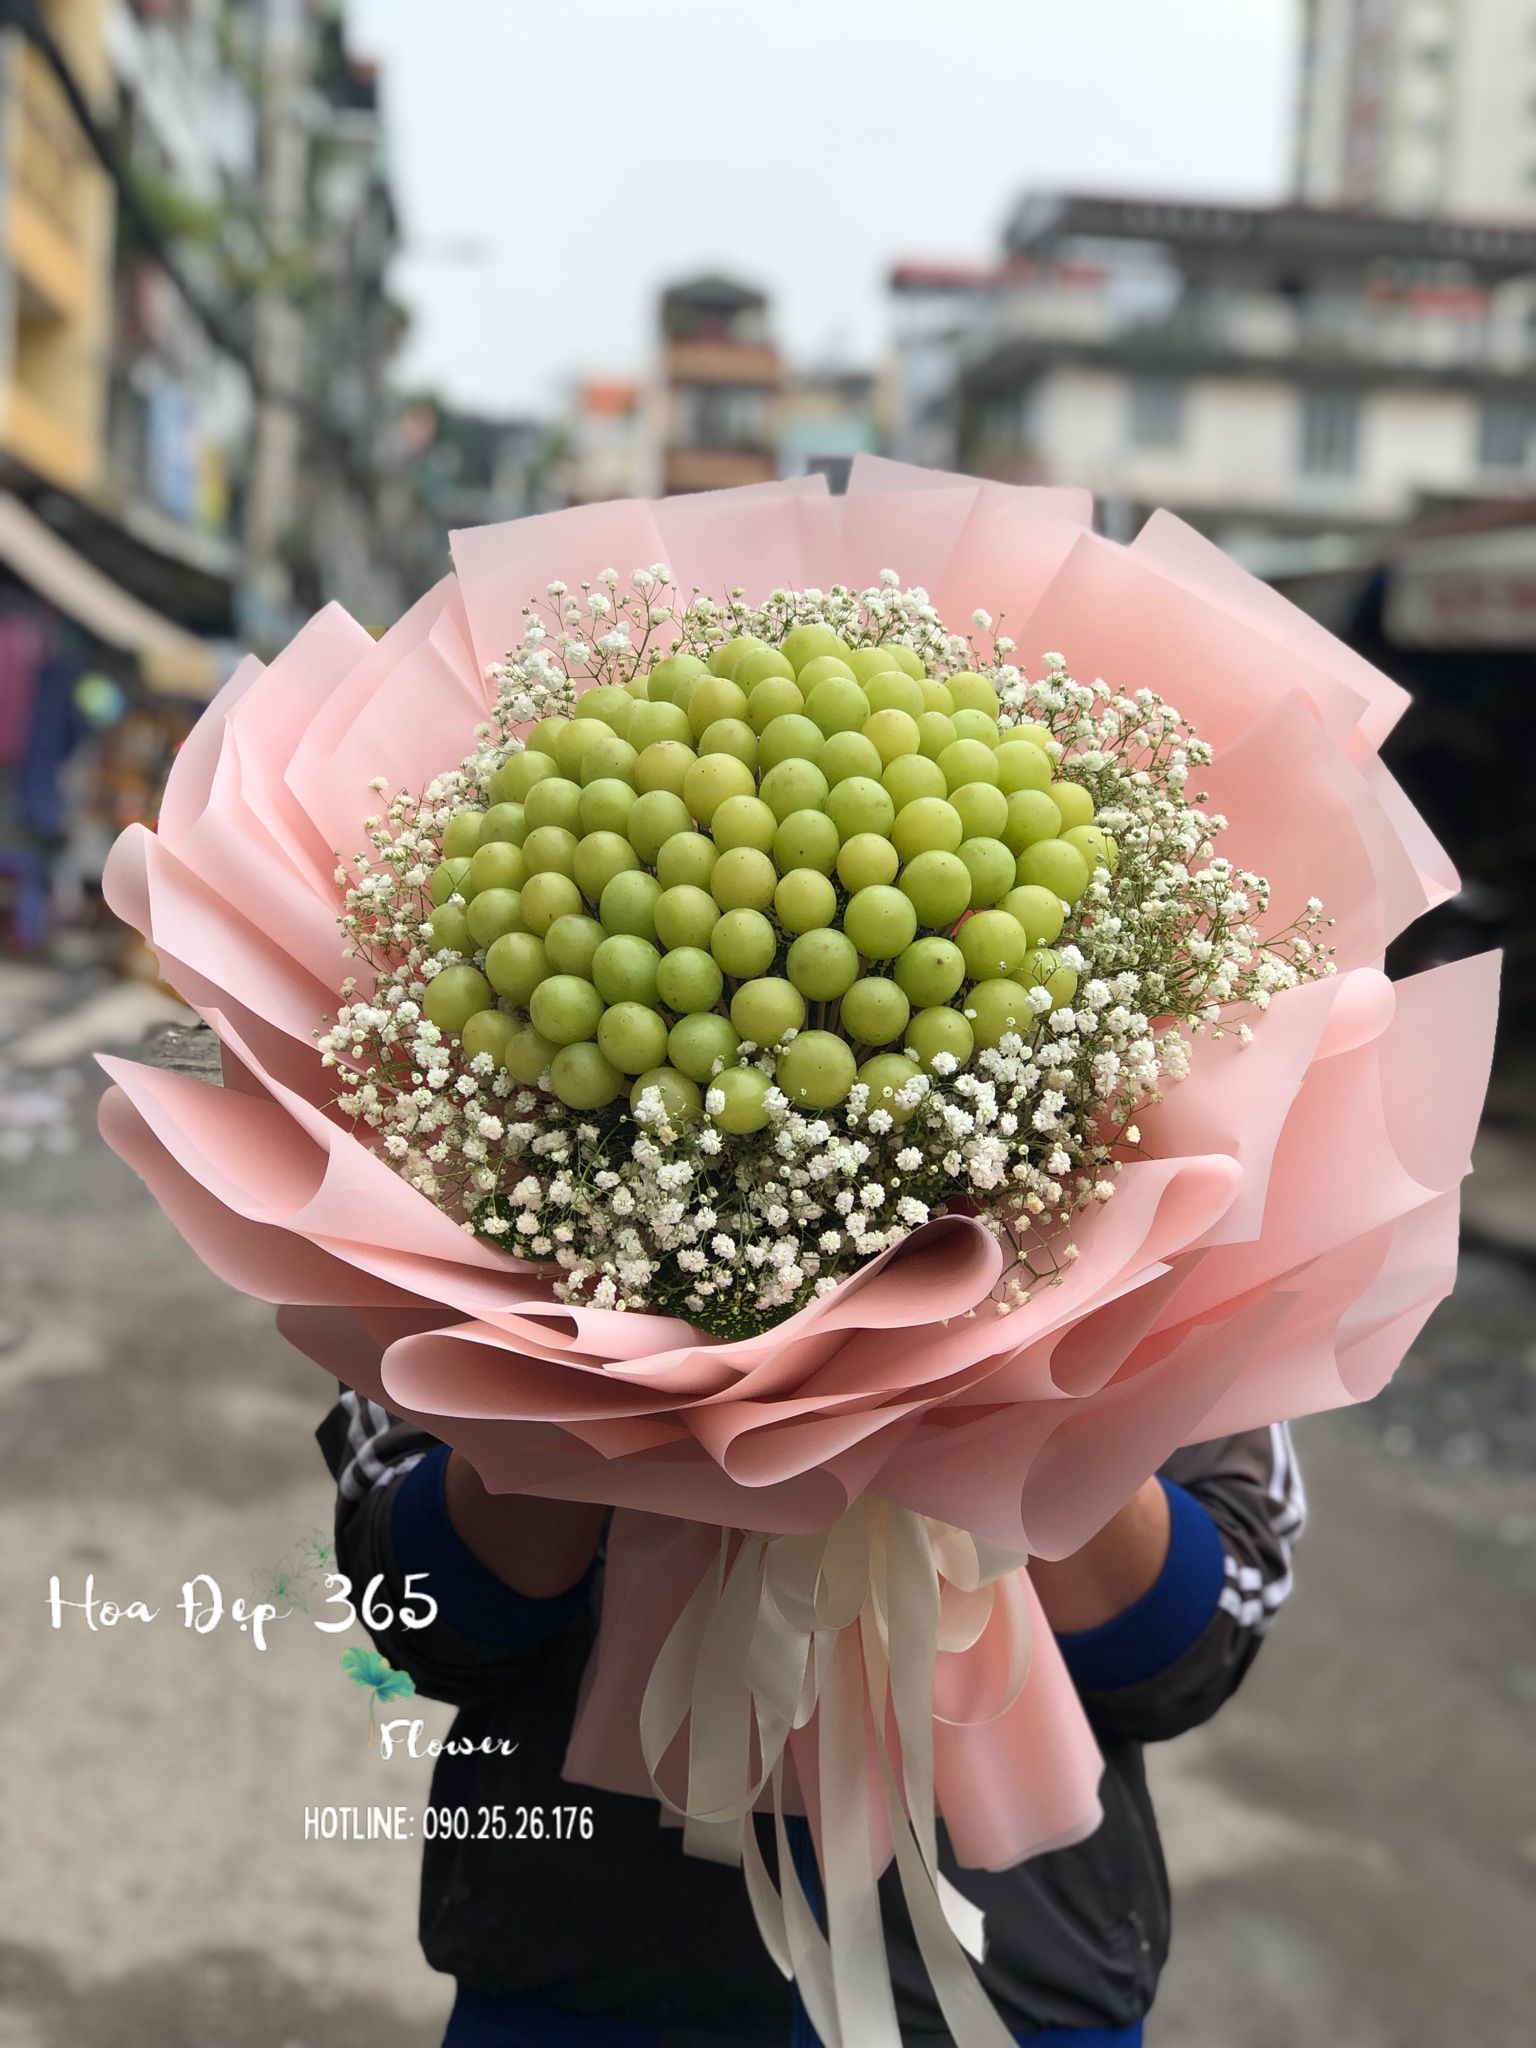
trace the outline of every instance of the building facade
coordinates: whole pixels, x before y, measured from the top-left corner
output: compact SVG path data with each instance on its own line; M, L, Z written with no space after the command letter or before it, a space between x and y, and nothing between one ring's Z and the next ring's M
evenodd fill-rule
M706 276L672 286L663 293L660 309L661 346L656 440L660 451L660 488L667 495L767 481L777 476L782 365L770 336L766 295L725 278Z

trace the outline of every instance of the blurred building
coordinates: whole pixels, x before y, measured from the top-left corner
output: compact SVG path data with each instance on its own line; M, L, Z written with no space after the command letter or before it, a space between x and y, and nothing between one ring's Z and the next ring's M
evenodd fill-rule
M1093 488L1112 527L1133 530L1152 507L1164 504L1250 558L1288 536L1369 536L1404 520L1427 499L1458 499L1526 490L1536 475L1536 361L1532 348L1536 230L1347 213L1079 195L1030 196L1007 227L1006 259L955 347L953 379L930 401L928 424L949 429L949 463L1013 481L1064 481Z
M661 355L657 404L662 492L669 495L765 481L777 476L782 365L770 337L766 296L720 276L706 276L667 288L660 305Z
M891 348L886 380L887 432L890 453L899 460L939 469L953 464L956 438L955 401L959 360L966 341L996 295L1003 276L999 266L910 261L897 264L890 273Z
M1306 0L1296 142L1297 192L1307 203L1419 215L1455 215L1503 220L1536 219L1536 20L1525 0Z
M585 504L644 495L651 490L655 463L643 389L637 381L625 379L590 377L578 379L571 388L554 461L556 490L564 504Z
M880 451L883 440L878 379L871 371L832 366L789 371L786 375L779 415L778 474L788 477L820 472L835 478L844 477L855 455Z
M452 407L428 397L407 406L401 418L400 438L431 526L443 537L464 526L514 519L549 508L554 501L554 470L559 450L547 422L525 417L496 417Z

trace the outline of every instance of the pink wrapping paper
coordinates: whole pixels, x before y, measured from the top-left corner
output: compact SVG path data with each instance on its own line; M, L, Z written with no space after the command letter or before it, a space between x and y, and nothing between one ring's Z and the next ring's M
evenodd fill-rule
M267 669L248 662L210 707L175 764L158 834L132 828L112 852L105 893L225 1044L224 1089L112 1059L101 1127L203 1259L238 1288L277 1304L282 1331L328 1370L465 1453L493 1489L615 1503L605 1614L566 1768L574 1779L648 1792L636 1727L649 1662L728 1526L782 1532L822 1529L864 1492L1048 1558L1084 1542L1180 1443L1371 1396L1454 1278L1457 1203L1490 1059L1497 969L1488 958L1391 986L1379 970L1388 939L1456 887L1454 872L1375 754L1405 702L1402 692L1165 513L1127 549L1094 536L1082 493L1007 489L860 458L841 500L811 481L660 503L595 506L453 536L455 572L377 643L332 606ZM974 1221L941 1218L767 1335L721 1343L676 1320L557 1303L542 1271L466 1237L333 1113L313 1037L349 969L337 927L336 856L358 850L379 774L416 788L466 753L490 700L482 672L519 636L521 604L548 584L659 561L683 590L871 583L887 565L926 587L950 621L1003 612L1026 665L1059 648L1078 674L1161 690L1218 748L1206 785L1232 823L1221 850L1268 875L1281 919L1313 893L1338 917L1339 975L1278 997L1250 1045L1200 1043L1191 1077L1141 1118L1146 1157L1125 1167L1114 1201L1082 1219L1065 1281L1004 1318L985 1307L1001 1254ZM1026 1686L1004 1713L986 1711L987 1637L963 1658L941 1652L934 1764L939 1802L961 1861L999 1868L1094 1826L1099 1758L1045 1627ZM815 1748L797 1734L790 1749L800 1794L814 1790Z

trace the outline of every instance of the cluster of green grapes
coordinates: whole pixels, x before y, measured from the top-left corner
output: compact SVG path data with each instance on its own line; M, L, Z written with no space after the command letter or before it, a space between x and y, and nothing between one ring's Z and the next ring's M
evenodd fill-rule
M931 679L905 644L852 647L825 624L793 626L778 646L744 634L701 657L675 653L628 682L589 687L569 717L546 717L490 777L486 807L460 809L447 824L430 888L432 945L454 956L427 984L425 1014L442 1031L583 1112L657 1088L670 1116L685 1122L708 1110L722 1130L740 1134L766 1125L771 1085L803 1109L831 1109L860 1081L892 1112L899 1089L945 1053L963 1067L976 1049L1033 1029L1041 988L1055 1005L1071 1001L1077 978L1052 949L1096 866L1118 858L1084 785L1060 778L1044 727L1001 724L995 686L978 673ZM772 1051L771 1075L741 1048Z

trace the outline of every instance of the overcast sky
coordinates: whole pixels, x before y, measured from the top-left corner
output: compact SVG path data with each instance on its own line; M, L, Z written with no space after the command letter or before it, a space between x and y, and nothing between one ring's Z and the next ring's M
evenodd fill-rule
M574 373L636 373L648 360L657 284L702 269L724 269L771 292L779 341L798 359L861 361L879 355L885 328L883 278L893 258L981 259L993 254L1010 203L1027 186L1053 185L1266 198L1280 195L1288 177L1297 0L768 0L434 0L348 0L353 47L383 63L392 158L407 247L396 281L417 322L401 370L466 403L500 411L548 407Z

